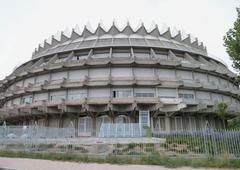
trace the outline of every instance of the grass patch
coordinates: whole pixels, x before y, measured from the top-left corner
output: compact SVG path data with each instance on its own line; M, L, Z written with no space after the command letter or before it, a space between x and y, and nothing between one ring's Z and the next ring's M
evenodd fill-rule
M83 155L71 153L37 153L18 151L0 150L0 156L4 157L19 158L43 159L50 160L70 161L75 162L88 162L100 163L123 164L129 164L152 165L159 165L172 168L185 166L198 167L222 168L240 168L240 160L218 159L209 158L207 159L198 159L200 158L189 159L178 157L168 157L154 152L148 155L142 155L136 156L128 155L130 156L125 155L119 156L114 155L102 156L98 156Z

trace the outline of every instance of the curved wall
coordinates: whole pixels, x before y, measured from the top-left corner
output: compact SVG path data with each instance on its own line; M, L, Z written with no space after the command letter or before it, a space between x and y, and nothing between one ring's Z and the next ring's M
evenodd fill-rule
M154 130L168 130L189 129L193 130L203 127L206 120L213 121L212 126L219 128L221 124L215 114L218 102L224 102L228 104L228 111L230 116L236 116L239 112L239 87L234 81L235 75L221 62L208 56L205 49L185 41L181 41L164 35L155 36L124 32L113 35L95 35L84 37L71 37L49 46L45 45L43 49L39 48L33 55L33 59L20 66L10 75L0 82L0 89L1 119L16 123L31 123L35 121L42 125L58 127L67 127L72 121L81 136L83 128L91 134L96 134L101 122L138 122L139 117L137 113L142 110L150 110L151 126Z

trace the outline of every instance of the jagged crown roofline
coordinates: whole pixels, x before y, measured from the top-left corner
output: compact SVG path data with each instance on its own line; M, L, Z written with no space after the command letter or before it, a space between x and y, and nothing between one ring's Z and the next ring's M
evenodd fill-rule
M118 34L124 34L128 36L135 34L139 35L143 37L149 35L157 38L162 37L169 40L174 40L180 43L188 45L206 52L206 48L201 41L201 43L200 43L197 38L193 37L191 34L187 34L183 31L177 30L175 28L171 28L165 25L161 27L160 27L156 24L155 24L148 29L145 26L141 21L141 24L136 28L134 28L128 21L125 25L121 30L117 25L115 21L113 21L113 22L109 29L105 28L102 22L98 23L98 26L97 26L94 31L90 25L90 24L85 25L82 31L81 32L78 26L77 26L70 31L66 30L61 32L56 35L52 35L50 39L48 41L46 40L45 39L43 45L38 44L40 45L35 50L33 53L33 56L38 53L54 46L58 44L60 44L70 40L74 40L80 38L87 38L93 36L101 37L101 36L105 35L109 35L114 36Z

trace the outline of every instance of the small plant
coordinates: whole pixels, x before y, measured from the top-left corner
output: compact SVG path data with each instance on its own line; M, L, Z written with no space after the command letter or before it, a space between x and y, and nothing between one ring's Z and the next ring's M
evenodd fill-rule
M223 128L226 129L226 125L225 124L227 116L227 112L228 106L226 103L222 102L221 101L218 105L217 115L219 116L223 123Z
M150 127L146 126L142 127L144 128L146 133L146 137L150 138L151 136L152 138L152 131Z
M136 146L136 144L134 143L129 143L128 145L128 149L134 149Z

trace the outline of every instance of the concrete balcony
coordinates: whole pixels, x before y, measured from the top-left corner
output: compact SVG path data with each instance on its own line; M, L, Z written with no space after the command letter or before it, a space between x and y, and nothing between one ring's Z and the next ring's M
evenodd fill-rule
M86 63L86 59L82 59L84 60L73 61L69 61L64 63L63 67L73 67L84 66Z
M43 86L43 84L41 83L37 83L35 84L29 84L27 88L26 86L26 91L28 92L32 92L41 91Z
M14 105L12 106L6 107L5 111L6 110L5 114L6 113L8 114L6 116L9 118L11 118L19 116L19 111L16 107L16 105Z
M231 92L231 90L228 86L224 85L218 85L218 90L225 92Z
M176 60L172 59L165 59L167 60L163 59L160 59L159 62L160 65L169 66L180 66L181 65L181 61Z
M239 95L239 89L235 88L231 87L233 88L230 88L232 94Z
M36 73L44 71L44 67L45 67L43 64L42 66L38 66L34 67L30 70L28 71L31 73Z
M17 105L16 108L17 109L26 109L31 107L31 104L19 104L21 105Z
M203 81L205 82L201 82L203 88L206 89L217 90L218 88L218 86L213 82L209 82Z
M0 81L0 88L2 88L4 86L3 81Z
M4 108L0 108L0 113L1 113L0 115L0 119L6 119L8 117L9 113L8 114L7 109L5 106Z
M200 68L200 65L196 63L193 63L188 61L182 60L181 62L181 66L184 67L196 69L196 68Z
M84 86L87 79L88 78L82 78L84 79L74 80L69 80L69 79L63 82L62 87L69 88L76 87L80 87Z
M61 104L64 103L64 100L59 100L55 101L47 101L46 104L47 107L59 107L57 106Z
M14 95L17 94L22 94L26 93L26 87L15 86L13 90Z
M6 98L7 97L10 97L14 95L14 94L13 90L7 90L5 93Z
M143 59L139 58L136 58L135 56L135 61L133 61L137 64L148 65L152 65L160 63L159 62L158 60L154 59L147 59L141 58Z
M160 103L164 106L161 106L160 110L163 112L170 112L170 113L179 111L187 107L186 106L186 105L181 98L160 98Z
M133 104L135 100L134 97L115 97L117 98L112 98L111 101L112 104L120 105L129 104Z
M196 99L189 99L183 98L183 102L187 105L193 105L191 106L195 105L198 105L199 103L200 102Z
M10 81L7 79L7 76L3 81L2 79L2 84L6 84Z
M87 104L90 105L105 105L110 103L110 98L108 97L96 97L92 98L87 98Z
M106 65L110 63L111 62L110 58L104 58L100 59L89 59L86 61L86 65L94 66L95 65Z
M161 87L169 87L176 88L183 85L183 81L180 80L175 78L160 77L159 78L161 85Z
M5 93L0 93L0 100L4 100L5 98Z
M208 99L199 99L199 103L207 106L214 106L214 102L212 100Z
M42 101L34 101L34 102L30 104L30 108L38 108L40 106L44 106L46 102L45 100L40 100Z
M63 83L64 83L65 79L62 79L58 80L54 80L47 82L49 83L44 84L42 88L46 90L57 89L61 88Z
M136 84L136 80L135 80L134 76L130 76L128 77L111 77L111 83L110 81L111 85L131 85Z
M232 78L235 78L237 75L230 71L228 71L227 75Z
M159 76L155 76L151 77L135 77L136 83L138 85L160 85L161 83L158 77Z
M63 68L64 64L65 63L61 62L59 63L51 63L47 64L44 68L46 70L53 70Z
M190 87L197 88L201 88L202 86L202 85L199 80L183 80L183 86L185 87L189 87L192 88Z
M16 77L21 77L25 76L29 74L28 71L22 70L24 71L22 71L18 73L16 73Z
M222 74L228 75L226 74L228 74L228 70L220 66L217 66L215 72Z
M119 57L115 58L111 58L111 64L130 64L134 63L134 59L130 57L125 57L127 58L123 57Z
M86 98L82 98L80 99L72 99L74 100L69 99L65 100L64 104L68 106L76 106L81 105L86 103Z
M231 113L235 113L235 114L240 112L240 110L237 109L239 109L237 104L231 103L233 104L229 104L228 107L227 111Z
M217 68L210 66L212 65L206 64L200 64L200 69L208 71L215 71L216 69Z
M164 104L165 105L171 105L178 104L183 102L183 99L181 98L159 98L160 102Z
M90 86L105 86L109 84L110 84L110 77L100 77L98 78L88 78L88 80L86 83L85 81L85 85Z
M157 97L135 97L135 100L137 104L155 104L159 103L159 98Z
M7 82L15 79L16 77L16 75L14 74L10 74L12 75L7 76L4 81L4 83L8 83Z

